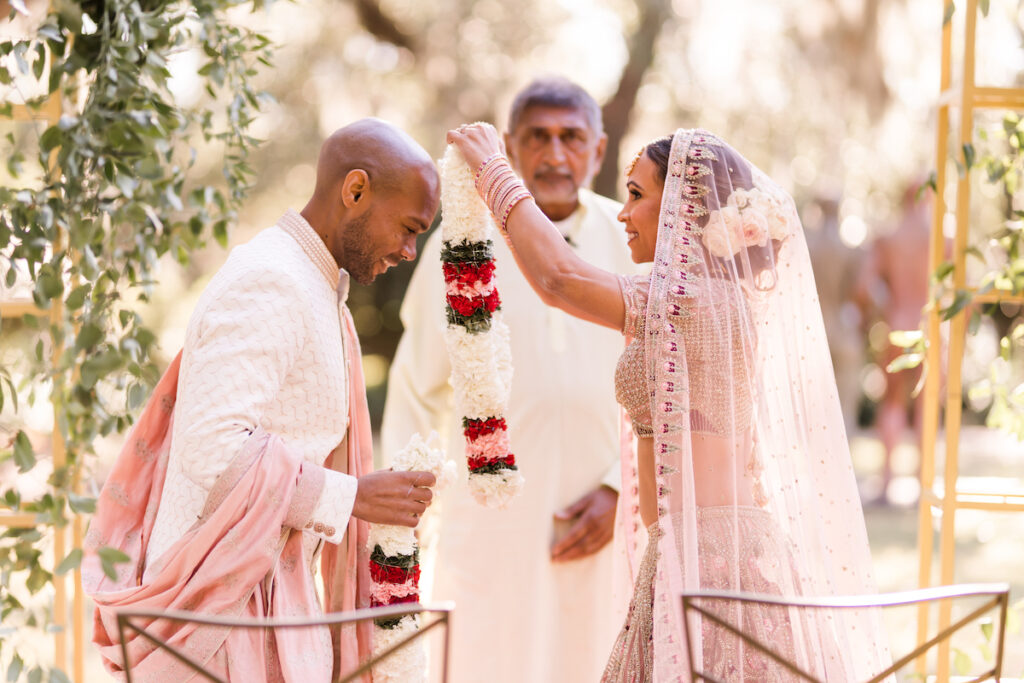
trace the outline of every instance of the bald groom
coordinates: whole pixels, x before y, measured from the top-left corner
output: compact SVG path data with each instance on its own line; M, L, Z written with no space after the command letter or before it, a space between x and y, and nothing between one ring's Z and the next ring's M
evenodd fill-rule
M388 123L366 118L336 131L321 146L313 194L301 212L290 210L246 244L236 247L202 294L189 323L180 362L163 485L153 484L150 495L125 511L123 497L105 488L91 533L109 543L117 540L115 519L155 508L155 520L140 549L124 540L140 582L122 586L90 585L103 624L116 608L187 609L207 616L317 616L322 611L313 582L314 565L323 550L328 611L363 607L355 583L365 555L366 522L414 527L431 501L432 475L426 472L372 472L371 438L358 343L346 303L350 278L365 285L390 268L416 256L416 237L430 226L439 204L439 177L430 156L411 137ZM333 669L352 670L367 647L367 630L334 633L333 653L329 630L281 629L265 637L254 631L191 631L180 623L163 635L214 673L234 681L276 680L331 681ZM140 647L132 667L154 681L181 680L180 664L161 650ZM110 669L121 669L116 633L99 630L95 638ZM266 466L265 472L298 472L287 479L260 483L251 470ZM237 495L246 502L227 520L216 505ZM260 548L269 548L267 571L252 578L252 568L264 560ZM194 558L194 547L209 538L209 550ZM128 468L128 448L117 463ZM282 469L279 462L299 463Z

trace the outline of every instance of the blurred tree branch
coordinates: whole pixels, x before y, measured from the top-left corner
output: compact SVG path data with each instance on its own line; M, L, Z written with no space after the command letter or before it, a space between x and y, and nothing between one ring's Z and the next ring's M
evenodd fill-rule
M608 145L604 163L595 180L595 191L606 196L615 196L620 164L620 148L622 139L629 128L630 119L643 78L654 61L655 44L663 26L669 17L671 8L668 0L642 0L636 4L639 15L636 29L628 41L629 56L615 93L602 109L605 131L608 136Z
M873 118L878 118L884 111L890 96L890 92L884 78L884 67L879 48L879 12L880 0L865 0L859 20L838 22L834 29L837 42L841 47L839 54L848 71L851 88L864 94L867 99L868 110Z
M833 19L815 39L806 38L796 41L809 60L823 60L841 82L846 82L850 90L861 95L869 116L876 121L884 114L892 96L884 76L885 71L879 43L880 10L881 0L865 0L856 14L849 16L839 5L831 4Z
M0 272L8 289L22 277L32 284L32 302L48 315L24 314L10 324L35 340L35 353L25 354L11 370L0 367L0 409L19 406L18 392L53 403L56 427L67 451L64 464L34 449L29 422L12 414L13 439L0 445L0 464L12 459L20 473L48 483L44 494L25 495L14 477L0 482L0 507L34 516L33 526L0 530L0 665L9 681L67 681L67 677L32 660L23 666L22 651L35 652L28 639L16 639L17 630L51 629L53 604L27 600L59 576L78 568L84 556L80 548L48 558L49 530L69 524L71 515L94 512L95 500L79 493L77 481L99 438L126 430L160 375L156 360L157 336L143 319L161 257L168 254L184 264L212 235L222 246L255 177L249 156L259 143L249 130L265 99L253 81L262 66L269 66L272 50L270 38L229 19L246 0L192 0L186 4L149 0L90 0L54 6L27 36L0 38L0 85L26 81L42 93L26 104L37 111L52 98L61 104L60 120L50 121L25 152L21 144L38 129L5 135L7 171L0 184ZM174 99L169 61L185 47L200 53L197 84L210 98L193 107L183 107ZM218 149L220 178L211 184L198 181L197 150L208 145ZM128 559L116 548L97 551L104 572L115 577L114 564ZM8 125L16 113L7 93L0 100L0 121Z
M376 0L354 0L354 6L359 20L364 29L377 39L408 50L414 54L417 54L417 46L414 37L402 29L395 18L387 14Z

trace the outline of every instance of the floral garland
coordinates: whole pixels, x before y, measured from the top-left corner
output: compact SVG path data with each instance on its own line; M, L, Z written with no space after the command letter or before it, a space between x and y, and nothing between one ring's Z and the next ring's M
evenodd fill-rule
M369 566L371 581L370 591L371 607L378 607L419 602L419 551L414 528L401 526L370 524L368 545L372 548ZM412 436L407 446L394 457L392 468L396 471L430 471L436 478L435 489L443 489L456 477L454 461L445 461L444 451L431 445L437 440L436 433L427 442L417 433ZM427 659L425 643L421 640L405 646L373 667L373 679L375 683L427 681ZM419 614L375 619L373 633L373 654L382 653L416 632L420 625Z
M489 211L476 192L472 173L459 152L449 145L441 164L443 217L441 231L444 244L441 257L446 288L446 344L452 368L451 380L458 414L462 415L471 495L481 504L489 507L504 508L522 489L524 482L511 451L505 417L511 385L512 369L508 326L501 319L500 298L496 287L492 237L494 228Z

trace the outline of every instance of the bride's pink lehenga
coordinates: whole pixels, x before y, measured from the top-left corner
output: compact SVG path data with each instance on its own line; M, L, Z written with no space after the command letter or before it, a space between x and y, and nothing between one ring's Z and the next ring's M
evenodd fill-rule
M631 340L616 369L616 390L639 438L652 441L657 521L649 527L648 547L634 573L634 592L627 621L613 649L603 680L617 682L690 681L680 594L704 590L739 591L791 597L874 592L866 536L806 246L796 211L789 196L721 140L706 132L680 130L673 138L660 214L657 247L652 275L620 279L626 311L624 334ZM877 613L869 611L819 613L772 606L705 601L704 606L808 672L827 680L856 681L884 669L888 658ZM693 667L721 681L790 681L795 677L718 625L691 615L688 629L695 642ZM636 466L624 457L620 529L632 549L634 527L629 512L638 510Z
M792 554L767 511L751 506L715 506L698 509L700 569L704 589L713 590L733 590L731 566L736 566L742 591L773 595L782 595L780 587L791 581L794 568ZM653 680L653 620L653 579L657 564L657 527L652 525L650 542L640 567L627 621L613 649L603 680L637 682ZM753 682L794 681L801 680L782 670L759 652L746 646L720 626L704 621L701 636L704 672L721 681L740 680ZM762 643L767 643L782 657L793 660L796 654L792 617L778 609L754 605L745 607L741 617L735 608L729 610L711 605L705 605ZM736 544L741 547L741 557L736 563L726 550Z

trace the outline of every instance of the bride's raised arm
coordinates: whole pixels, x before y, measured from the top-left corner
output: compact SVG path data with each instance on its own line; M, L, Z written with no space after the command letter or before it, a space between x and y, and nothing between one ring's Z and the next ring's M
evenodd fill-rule
M546 304L559 308L576 317L619 330L623 328L625 309L618 275L601 269L578 257L514 175L504 153L496 130L489 124L476 123L449 131L447 141L459 148L471 170L477 173L478 187L483 193L487 188L479 180L497 180L488 186L493 190L484 194L490 209L510 240L517 263L532 287ZM506 216L502 215L511 201L524 194L526 198L516 202ZM479 173L486 162L485 174Z

